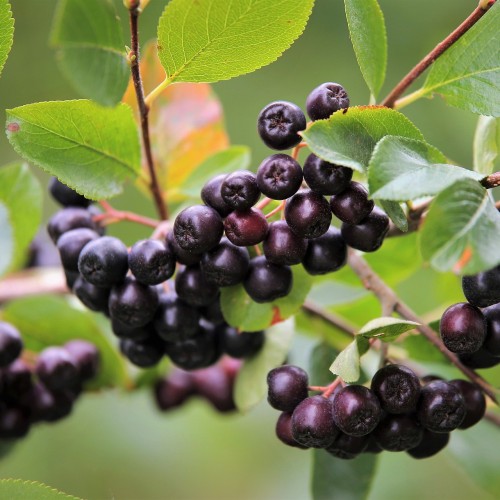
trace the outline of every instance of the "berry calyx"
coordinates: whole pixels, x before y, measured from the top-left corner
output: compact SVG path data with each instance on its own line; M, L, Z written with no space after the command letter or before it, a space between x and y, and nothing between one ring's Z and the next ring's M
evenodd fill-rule
M239 170L227 175L221 185L221 196L226 205L230 207L234 210L245 210L250 208L257 202L260 197L261 193L257 184L257 180L255 174L247 170Z
M283 200L288 198L297 192L301 185L303 177L302 170L298 162L288 155L284 154L274 154L265 159L258 168L257 175L257 183L260 190L265 196L275 200Z

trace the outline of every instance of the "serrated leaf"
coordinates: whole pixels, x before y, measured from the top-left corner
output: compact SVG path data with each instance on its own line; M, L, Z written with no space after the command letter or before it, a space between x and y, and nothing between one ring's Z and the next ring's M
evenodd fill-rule
M420 325L414 322L391 317L381 317L370 321L359 330L359 334L367 339L376 338L385 341L390 341L407 332Z
M440 94L448 104L474 113L492 116L500 116L500 94L497 90L500 86L500 52L498 48L500 41L500 6L497 1L482 18L463 36L455 43L438 59L433 64L421 91L423 95Z
M408 220L405 212L399 203L395 201L387 200L381 200L381 205L384 210L394 224L397 228L404 232L408 232Z
M65 298L47 295L26 297L8 303L2 313L2 318L16 326L21 333L26 348L33 351L38 352L51 345L61 345L72 339L82 339L93 343L99 349L101 356L101 368L99 374L88 386L92 388L122 386L128 385L128 377L125 366L124 359L110 342L109 337L97 315L72 306Z
M246 360L240 370L235 383L234 396L236 405L240 411L245 412L249 410L263 399L267 392L267 375L270 370L281 365L288 355L295 328L295 323L293 318L277 324L266 330L265 337L265 342L263 347L258 354Z
M158 27L158 50L159 56L170 82L214 82L228 79L251 72L276 60L302 33L312 10L313 0L282 0L278 2L270 2L266 0L240 0L236 3L225 0L172 0L165 9L160 19Z
M42 213L42 190L39 182L26 164L14 163L0 168L0 276L24 263L27 250L40 225Z
M346 113L342 110L335 113L327 120L318 120L301 133L312 152L328 162L352 168L364 173L368 165L376 144L387 135L395 135L423 141L422 133L402 114L394 110L379 106L361 106L349 108Z
M102 108L91 101L78 100L35 103L7 110L7 118L6 131L8 139L18 154L60 179L64 183L86 197L95 200L109 198L122 192L124 182L128 179L134 179L140 171L140 149L137 131L131 110L125 103L115 108Z
M69 495L47 485L36 481L26 481L19 479L0 479L0 497L13 500L18 499L54 500L80 500L73 495Z
M420 235L420 247L423 258L431 263L434 268L440 271L454 270L466 274L475 274L484 270L490 269L500 263L500 214L495 207L487 191L476 181L469 179L464 179L457 182L443 191L435 198L425 219Z
M490 175L495 169L495 162L497 158L500 147L500 119L486 116L480 116L477 125L475 132L473 146L473 160L474 170L486 176Z
M384 82L387 62L387 41L384 17L377 0L344 0L346 14L350 36L358 64L373 97L377 95Z
M376 199L403 201L413 200L422 197L436 194L460 179L469 178L480 180L483 176L475 172L459 167L446 164L446 158L440 151L424 142L395 136L385 136L377 145L370 161L368 173L370 196Z
M125 52L125 42L120 21L111 0L60 0L57 10L52 31L51 42L58 50L58 61L62 72L80 94L106 106L114 106L120 101L127 87L130 75L130 71Z
M371 487L375 477L378 455L368 453L362 454L358 457L352 460L344 460L334 457L324 450L320 449L314 449L313 456L311 490L313 500L361 500L367 498Z
M358 335L353 342L350 343L335 359L330 367L330 371L334 374L342 378L345 382L350 383L358 381L361 375L360 364L360 357L368 351L369 347L369 341L361 335Z
M14 26L14 21L12 14L10 3L6 0L0 0L0 74L1 74L9 53L13 44Z

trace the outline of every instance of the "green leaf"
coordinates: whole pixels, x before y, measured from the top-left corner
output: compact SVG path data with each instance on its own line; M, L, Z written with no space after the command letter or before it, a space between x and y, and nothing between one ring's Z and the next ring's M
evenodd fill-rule
M330 371L334 374L342 378L345 382L350 383L358 381L361 375L360 364L360 357L368 351L369 347L369 342L364 336L358 335L344 350L339 353L330 367Z
M359 286L354 286L340 282L331 280L327 280L313 285L307 299L321 307L327 307L339 304L345 304L365 296L369 293L367 290Z
M26 164L14 163L0 168L0 276L24 263L27 250L40 225L42 213L42 190L39 182Z
M500 84L500 52L498 48L500 41L500 6L497 2L473 27L444 53L432 66L421 92L423 95L437 93L441 95L448 104L475 113L493 116L500 116L500 95L498 91Z
M387 135L395 135L423 141L422 133L402 114L394 110L379 106L350 107L347 112L341 111L336 112L327 120L318 120L306 129L302 134L312 152L328 162L352 168L364 173L368 165L376 144Z
M440 151L424 142L400 137L386 136L377 144L370 162L368 175L371 197L377 199L400 201L407 201L438 193L458 180L464 178L469 178L480 180L483 176L475 172L459 167L446 164L446 158Z
M313 0L282 0L278 2L270 2L266 0L240 0L236 2L229 2L225 0L171 0L165 9L160 19L158 27L158 49L159 57L170 81L199 82L214 82L228 79L251 72L276 60L302 33L312 10Z
M231 172L242 169L249 169L251 157L250 150L247 146L232 146L227 149L216 153L212 155L208 158L190 174L188 178L180 185L179 190L185 194L192 197L199 197L201 187L209 180L217 175Z
M448 361L440 351L433 346L423 335L409 335L405 337L400 345L402 347L407 351L409 359L426 363L448 363Z
M309 371L308 369L310 383L311 385L322 386L326 386L332 382L332 377L329 368L333 359L339 354L338 350L325 342L321 342L316 344L311 353L309 363Z
M8 303L2 313L3 319L15 325L21 333L26 348L33 351L38 352L52 345L61 345L72 339L80 339L90 341L99 349L101 356L101 368L97 378L90 383L88 387L96 388L108 386L126 386L128 382L124 359L110 343L111 334L103 328L104 321L100 321L99 316L82 309L74 307L69 301L61 297L47 295L26 297Z
M495 169L495 161L497 158L500 147L500 119L486 116L480 116L476 128L473 145L474 170L486 176L491 174Z
M128 85L130 71L125 52L125 42L120 21L111 0L60 0L54 21L51 39L52 45L58 48L58 62L63 73L79 93L105 106L113 106L119 103Z
M26 481L19 479L0 479L0 497L3 498L13 500L19 499L54 500L63 500L67 499L72 500L78 500L78 498L59 491L45 484L34 481Z
M111 109L101 107L90 101L78 100L76 101L42 102L7 110L7 136L11 144L20 155L57 177L71 188L91 199L97 200L111 197L122 192L124 182L128 179L134 179L140 171L140 146L136 127L131 109L123 104Z
M359 334L367 339L376 338L385 341L390 341L407 332L415 328L420 323L389 317L380 317L369 322L360 329Z
M346 14L350 36L358 64L373 97L377 95L384 82L387 62L387 41L385 24L383 14L377 0L344 0Z
M295 328L294 320L293 318L277 324L269 328L265 334L265 342L263 347L258 354L246 360L245 361L237 377L234 392L234 396L236 405L240 411L245 412L249 410L261 401L267 392L267 375L270 370L282 364L288 355Z
M313 450L312 479L311 487L313 500L363 500L368 497L375 476L378 456L370 453L362 454L358 457L352 460L344 460L334 457L324 450L320 449Z
M0 0L0 75L2 71L13 43L14 27L14 21L12 14L10 3L6 0Z
M452 270L466 274L475 274L484 270L490 269L500 263L500 216L487 191L477 182L470 179L464 179L457 182L440 193L433 202L424 222L420 237L420 247L423 258L439 271L447 271Z
M381 206L397 228L404 232L408 232L408 220L405 212L399 203L394 201L386 200L381 200Z

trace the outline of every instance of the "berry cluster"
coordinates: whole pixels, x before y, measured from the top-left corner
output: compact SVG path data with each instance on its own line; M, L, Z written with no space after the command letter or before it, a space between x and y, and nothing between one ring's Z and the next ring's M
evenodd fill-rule
M84 383L96 376L99 368L99 353L95 346L85 341L79 340L70 341L62 347L49 347L40 352L35 360L27 354L27 360L20 357L23 350L23 343L19 331L11 324L0 321L0 439L19 439L27 434L32 424L39 422L52 422L63 418L70 414L74 403L80 394Z
M363 452L377 453L383 451L405 451L414 458L427 458L437 453L447 445L450 432L456 429L466 429L479 422L485 413L486 401L479 387L465 380L454 380L447 382L436 377L424 378L421 382L414 372L405 366L392 364L381 368L373 377L370 389L361 385L338 386L331 392L327 389L323 395L308 396L308 374L298 366L284 365L268 373L268 401L272 407L282 412L276 424L276 436L285 444L299 448L323 448L336 457L346 459L354 458Z
M444 344L452 352L456 353L464 364L472 368L488 368L500 364L500 266L473 276L464 276L462 282L463 292L468 302L454 304L443 313L440 325L440 333Z

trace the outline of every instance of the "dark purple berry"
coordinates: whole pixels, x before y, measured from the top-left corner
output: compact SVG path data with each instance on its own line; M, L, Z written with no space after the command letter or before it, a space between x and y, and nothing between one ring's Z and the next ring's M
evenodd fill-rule
M360 224L354 225L343 223L341 227L341 233L346 243L352 248L366 252L374 252L380 248L389 229L389 219L383 211L375 206L373 210Z
M8 365L18 358L23 348L23 342L19 331L12 325L6 322L0 321L0 367L4 367Z
M417 446L406 451L412 458L419 459L428 458L436 454L440 451L445 448L449 441L450 436L449 433L435 433L428 430L424 429L422 440Z
M220 174L206 182L201 191L201 198L205 204L211 207L217 211L221 217L225 217L233 210L223 199L221 193L221 187L223 182L227 176L227 174Z
M308 96L306 102L306 107L309 117L314 121L328 118L335 112L341 109L345 109L349 107L349 98L343 86L337 83L330 82L326 82L315 88Z
M78 385L81 381L78 368L72 356L62 347L49 347L40 352L36 363L35 370L36 374L48 389L56 391L73 388Z
M79 274L73 286L72 291L87 308L94 311L108 313L108 305L110 292L111 288L98 287L88 282Z
M185 250L180 246L175 238L173 231L170 231L168 234L166 239L167 245L170 250L174 255L176 261L184 265L188 266L197 264L200 262L202 254L200 253L194 253L190 251Z
M479 350L471 354L467 354L459 355L460 361L466 366L470 368L477 369L483 369L490 368L496 366L500 363L500 357L494 356L485 349L481 347Z
M61 235L57 242L57 246L63 267L67 271L74 271L78 272L78 261L80 253L84 246L89 242L98 239L99 237L98 233L88 228L78 228L69 231Z
M368 198L368 192L362 184L351 181L349 187L339 194L330 198L330 206L334 215L343 222L354 225L362 222L372 211L374 207L374 202Z
M300 402L308 397L308 375L304 370L296 366L290 365L284 365L270 371L267 376L268 394L268 401L271 406L276 409L285 412L293 412Z
M302 169L297 161L290 156L285 154L274 154L265 159L258 168L257 173L257 183L260 190L265 196L275 200L283 200L288 198L295 194L299 189L301 185L303 177Z
M128 256L128 264L132 273L139 282L145 285L154 285L162 283L167 280L174 274L175 268L175 258L173 252L160 241L148 239L150 240L141 240L134 244Z
M175 294L167 294L161 296L159 305L154 322L154 327L158 335L164 340L170 342L180 341L198 334L200 315L198 311L184 302Z
M155 366L162 358L164 354L164 343L158 338L151 337L143 341L127 339L120 339L120 349L124 356L133 364L139 367L144 368Z
M261 193L257 184L256 175L248 170L238 170L226 176L221 185L221 195L224 202L234 210L246 210L252 207L257 202L260 197Z
M157 381L154 388L155 394L155 400L158 407L161 411L166 411L180 406L191 396L195 393L195 390L191 374L174 367L167 376Z
M197 393L208 401L218 412L225 413L236 411L236 405L234 401L233 394L234 381L225 371L222 366L218 364L210 367L194 371L192 374L193 383Z
M53 392L41 383L37 383L27 395L26 399L28 408L29 408L32 422L37 422L42 421L53 422L68 416L72 410L75 398L67 391L61 391Z
M22 395L30 391L33 386L32 372L29 366L21 359L17 359L1 371L0 376L2 383L2 394L12 398L17 399Z
M370 440L370 435L358 436L353 436L340 432L335 440L326 450L330 454L337 458L344 459L354 459L366 450Z
M462 279L462 287L464 295L469 303L477 307L487 307L495 304L500 303L500 265L487 271L481 272L476 275L468 276L464 276Z
M219 293L219 287L207 280L199 266L182 267L177 273L175 280L175 287L178 297L186 303L192 306L201 307L209 305Z
M15 407L11 407L0 412L0 439L4 440L11 439L18 439L25 436L28 432L30 427L30 421L25 412L20 409Z
M301 449L307 449L307 446L303 446L294 439L292 433L292 413L282 412L277 421L275 431L278 438L285 444L289 446Z
M408 415L387 415L379 424L373 432L373 437L377 444L385 450L396 452L408 450L419 445L423 436L423 429L413 417Z
M486 320L487 327L485 339L482 348L494 356L500 356L500 305L495 305L484 309L482 312Z
M220 297L218 297L208 305L200 309L201 314L204 318L213 323L219 325L225 324L225 320L221 308Z
M252 246L258 244L263 241L267 234L268 230L268 223L264 215L261 210L254 208L250 208L249 210L232 212L224 221L224 227L226 235L230 242L238 246Z
M327 232L331 222L332 216L327 200L321 195L309 190L301 190L292 197L287 200L284 213L286 221L294 233L301 237L310 239L318 237Z
M268 262L264 256L260 256L252 259L250 263L250 269L243 283L245 289L248 294L254 301L259 303L270 302L288 295L292 289L293 281L293 275L289 266L279 265Z
M347 246L340 232L337 228L331 226L326 233L317 238L309 240L306 253L302 261L303 266L308 273L312 275L320 275L336 271L345 265L347 258Z
M56 243L61 235L73 229L85 227L98 232L98 223L94 222L93 217L89 210L77 207L68 207L55 213L49 221L47 227L49 235L54 243Z
M448 382L459 390L464 400L466 412L464 419L459 426L459 429L466 429L478 423L484 416L486 409L486 399L480 387L475 384L465 380L457 379Z
M222 346L224 351L230 356L236 358L248 358L259 352L263 345L265 340L265 336L263 331L250 332L240 331L227 325L222 332Z
M269 225L269 231L263 243L263 247L264 253L268 261L275 264L292 265L299 264L303 259L307 249L307 240L297 235L291 230L286 221L281 220L273 222Z
M136 341L143 341L152 338L156 336L156 331L150 322L146 325L139 327L133 327L118 320L111 317L111 327L113 332L118 338L123 339L128 339Z
M100 352L94 344L83 340L76 339L66 343L63 348L69 353L76 365L79 371L79 376L82 381L90 380L96 376L100 367Z
M52 177L49 182L49 190L53 198L61 205L65 207L70 206L76 206L85 208L88 207L91 201L61 182L56 178L56 177Z
M322 195L337 195L346 190L349 186L353 173L352 169L345 167L336 165L328 162L311 153L306 160L304 164L303 171L304 179L312 191Z

